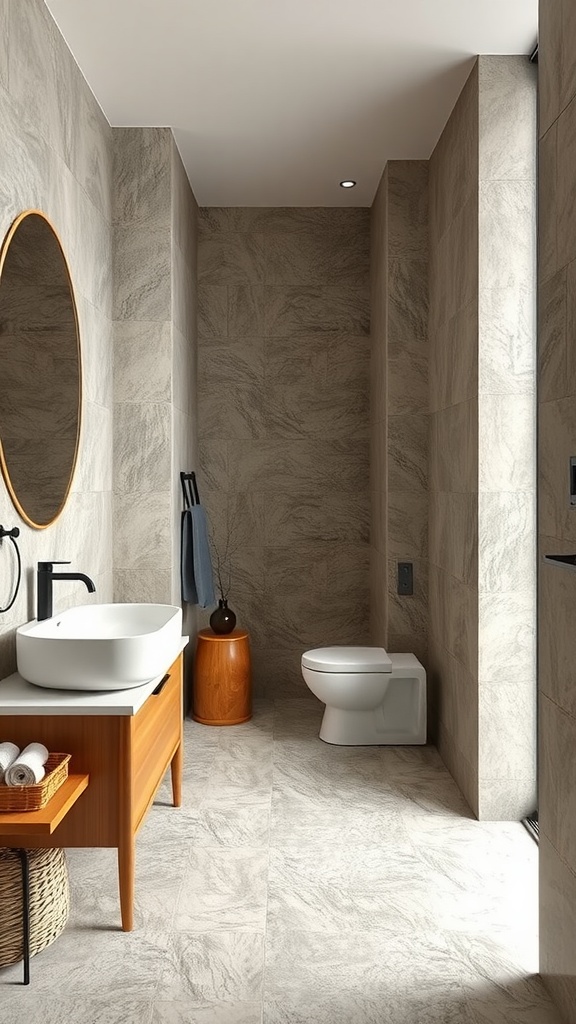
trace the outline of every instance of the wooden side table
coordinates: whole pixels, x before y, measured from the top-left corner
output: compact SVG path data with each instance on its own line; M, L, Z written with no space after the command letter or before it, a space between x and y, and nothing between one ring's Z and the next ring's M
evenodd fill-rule
M227 635L215 635L211 629L202 629L198 635L195 662L193 697L193 719L205 725L220 726L235 725L247 721L252 717L251 696L251 665L249 635L245 630L237 628Z

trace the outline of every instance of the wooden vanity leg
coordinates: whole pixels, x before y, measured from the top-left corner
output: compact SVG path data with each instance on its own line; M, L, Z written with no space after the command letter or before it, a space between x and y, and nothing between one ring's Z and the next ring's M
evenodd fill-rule
M183 763L183 745L181 741L171 761L171 774L173 798L173 805L180 808L182 800L182 785Z
M133 914L135 883L135 837L131 835L125 837L118 849L119 890L122 926L122 930L126 932L133 930Z

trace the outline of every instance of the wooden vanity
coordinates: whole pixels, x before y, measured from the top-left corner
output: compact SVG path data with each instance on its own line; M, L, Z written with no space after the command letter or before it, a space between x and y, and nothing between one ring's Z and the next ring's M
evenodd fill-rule
M22 747L32 740L41 741L52 751L71 753L71 772L89 774L88 787L52 836L1 835L0 845L7 847L112 847L118 850L119 887L122 927L125 932L133 929L135 838L166 772L170 765L174 807L181 804L183 699L183 656L181 652L164 676L131 690L91 693L85 692L44 690L26 683L17 673L0 682L0 740L9 739Z

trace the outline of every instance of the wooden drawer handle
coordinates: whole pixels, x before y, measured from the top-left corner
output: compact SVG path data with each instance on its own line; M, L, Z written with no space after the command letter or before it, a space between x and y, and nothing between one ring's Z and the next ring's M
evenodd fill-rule
M171 677L170 678L170 673L167 673L152 692L152 695L159 695L162 691L165 685Z

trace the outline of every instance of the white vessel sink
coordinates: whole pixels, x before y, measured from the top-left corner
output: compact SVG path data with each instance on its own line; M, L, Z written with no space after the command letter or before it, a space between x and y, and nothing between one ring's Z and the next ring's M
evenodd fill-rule
M181 647L182 617L181 608L169 605L119 603L78 606L43 621L34 620L18 628L16 634L17 665L19 674L29 682L42 687L81 690L115 690L138 686L164 672L176 657Z

